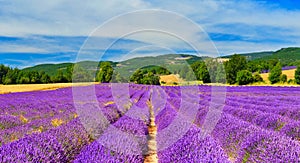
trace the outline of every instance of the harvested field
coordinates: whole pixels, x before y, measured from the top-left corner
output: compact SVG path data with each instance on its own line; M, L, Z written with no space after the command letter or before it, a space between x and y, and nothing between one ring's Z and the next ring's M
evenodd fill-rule
M47 90L55 90L55 89L68 87L75 86L83 86L92 84L96 84L94 83L55 83L51 84L30 84L12 85L0 85L0 94L3 94L17 92L26 92L30 91Z

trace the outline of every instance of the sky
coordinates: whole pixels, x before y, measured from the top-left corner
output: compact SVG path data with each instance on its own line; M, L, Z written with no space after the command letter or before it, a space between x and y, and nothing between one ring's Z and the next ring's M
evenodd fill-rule
M31 0L0 0L0 63L14 67L22 68L44 63L51 63L74 62L81 60L108 60L119 61L138 56L152 56L173 53L182 53L203 56L230 55L231 54L264 51L275 51L285 47L300 47L300 1L296 0L200 0L182 1L178 0L166 1L153 0L149 1L139 0L130 0L126 1L120 0L92 0L88 1L74 0L53 0L49 1Z

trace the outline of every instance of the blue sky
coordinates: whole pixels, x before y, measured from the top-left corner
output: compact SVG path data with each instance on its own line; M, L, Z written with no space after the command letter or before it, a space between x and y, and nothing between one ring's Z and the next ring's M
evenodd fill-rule
M53 0L49 1L29 0L0 0L0 63L21 68L43 63L75 62L78 58L78 53L88 38L93 40L92 44L80 51L82 60L99 60L98 54L104 54L101 60L111 60L118 61L138 56L149 56L170 53L184 53L202 55L211 55L211 49L206 47L210 38L220 55L249 52L277 50L283 47L300 46L300 2L296 0L262 0L258 1L250 0L214 0L176 1L162 1L154 0L150 1L136 0L123 1L119 0L99 1L93 0L86 2L78 0L70 1ZM172 33L182 33L185 38L192 39L204 48L195 50L176 39L169 37L147 32L129 35L121 38L118 34L132 28L137 24L131 19L138 20L142 23L154 25L158 27L162 24L173 24ZM98 34L97 30L104 24L109 24L113 17L126 13L145 9L156 9L168 11L183 16L197 24L202 30L190 30L189 25L182 20L163 18L165 16L149 17L128 16L126 20L110 24L105 32ZM113 40L117 40L113 45L107 48Z

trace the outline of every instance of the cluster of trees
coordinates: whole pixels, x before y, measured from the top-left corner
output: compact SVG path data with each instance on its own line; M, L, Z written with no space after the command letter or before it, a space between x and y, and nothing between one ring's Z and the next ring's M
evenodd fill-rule
M282 73L282 67L281 63L277 60L270 60L266 61L252 62L253 61L248 62L245 57L238 55L233 55L230 59L229 61L225 62L226 79L227 83L231 84L235 84L244 85L256 82L263 82L263 81L262 77L258 74L261 72L257 67L263 67L264 70L269 70L270 68L270 72L268 78L271 84L279 83L294 82L293 80L291 80L287 81L287 75L283 74ZM295 83L300 84L300 67L298 67L296 73L295 71Z
M298 66L295 72L295 82L298 84L300 84L300 66Z
M45 83L50 83L51 81L50 76L45 73L46 72L30 71L23 71L16 68L13 68L15 69L2 65L0 65L0 84L27 84L34 83L32 84Z
M146 67L142 69L139 69L132 74L130 78L130 82L133 82L139 84L147 84L156 85L160 85L160 79L159 75L167 75L171 74L167 69L157 66L152 66L150 67Z
M225 62L226 79L228 84L232 84L245 85L256 82L263 82L262 78L259 74L260 71L254 68L255 67L259 67L261 66L253 63L255 62L248 62L244 56L234 54L229 61ZM282 81L285 82L284 80L288 80L286 75L282 75L280 62L273 60L269 62L268 66L269 66L276 63L276 65L272 67L269 78L272 84Z
M187 81L198 80L203 81L203 83L223 83L245 85L256 82L263 82L260 72L266 69L271 70L268 78L271 84L278 83L292 82L300 84L300 65L295 72L295 80L291 80L287 81L287 76L282 73L282 64L277 60L261 61L255 62L251 61L247 61L245 57L240 55L233 55L229 60L223 63L218 61L217 59L208 59L204 61L198 61L194 62L190 65L178 65L173 73L181 75L179 76ZM103 83L114 82L133 82L139 84L146 84L159 85L159 75L167 75L172 73L165 68L157 66L149 66L137 70L127 79L121 76L112 66L110 62L101 62L98 70L87 70L78 64L69 66L63 70L59 70L54 76L50 76L44 72L20 70L16 68L11 68L0 64L0 84L22 84L55 83L78 82L94 82L94 81Z
M175 73L179 74L181 78L187 81L191 81L198 80L203 82L204 83L212 83L210 82L217 83L215 82L222 83L226 83L224 66L221 62L220 64L216 59L208 59L204 61L196 61L189 65L184 65L178 68L178 71L175 71Z
M50 76L44 72L34 71L25 70L21 70L17 68L10 68L3 65L0 65L0 84L37 84L54 83L58 83L79 82L89 82L94 81L94 79L91 73L91 72L84 70L82 67L78 66L69 66L65 71L61 70L58 70L56 74L54 76Z

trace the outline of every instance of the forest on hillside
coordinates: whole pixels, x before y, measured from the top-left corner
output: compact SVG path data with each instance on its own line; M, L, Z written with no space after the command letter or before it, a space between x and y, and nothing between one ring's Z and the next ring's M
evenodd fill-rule
M200 59L202 58L194 58L187 64L178 63L167 68L163 66L146 66L138 69L131 73L128 77L121 72L119 68L118 70L115 63L107 61L100 62L97 69L87 69L83 64L64 64L66 67L59 69L55 72L52 70L48 73L39 70L11 68L4 65L0 65L0 84L28 84L51 83L85 82L99 82L103 83L114 82L132 82L138 84L142 84L161 85L159 75L178 74L184 81L201 81L204 83L222 83L244 85L263 81L263 80L259 73L270 72L269 79L271 84L280 83L296 83L300 85L298 59L294 60L278 58L282 54L293 51L297 53L299 49L294 49L288 48L277 51L272 55L267 55L261 58L249 60L247 56L237 54L231 55L228 61L221 62L217 59L211 58ZM298 65L298 69L295 74L295 78L288 81L286 75L282 74L282 69L288 65L292 65L296 68ZM52 67L47 65L50 69ZM255 55L261 55L256 53Z

